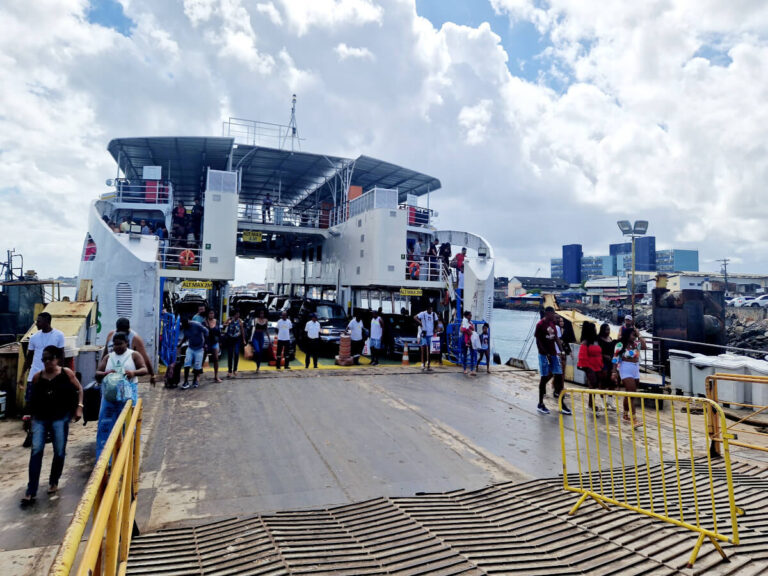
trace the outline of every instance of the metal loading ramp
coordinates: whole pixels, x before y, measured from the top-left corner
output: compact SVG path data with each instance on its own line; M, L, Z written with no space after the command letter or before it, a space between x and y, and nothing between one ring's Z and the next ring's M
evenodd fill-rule
M458 574L525 574L538 575L595 574L608 575L673 574L752 575L768 573L768 470L761 466L733 464L733 473L738 502L748 513L739 522L742 545L725 547L731 561L723 562L713 547L704 546L694 569L684 569L694 536L691 532L617 507L607 512L594 503L585 504L576 516L567 516L576 499L573 494L563 492L561 479L541 479L522 484L502 483L478 490L379 499L324 509L286 512L223 520L194 527L168 529L134 538L131 548L127 574L349 574L449 575ZM661 487L661 466L650 467L652 483ZM713 475L717 492L727 489L717 467ZM697 483L709 482L708 476L696 473ZM691 493L691 482L682 488Z

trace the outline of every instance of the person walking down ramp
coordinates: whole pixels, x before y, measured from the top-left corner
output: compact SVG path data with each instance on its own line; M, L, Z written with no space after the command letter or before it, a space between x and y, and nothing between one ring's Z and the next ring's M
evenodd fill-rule
M554 379L554 391L558 397L563 391L563 374L558 353L558 345L563 350L563 344L558 339L555 321L556 314L553 307L546 307L544 316L537 324L534 332L539 356L539 368L541 377L539 384L539 401L537 409L540 414L550 414L549 410L544 403L544 398L546 394L546 385L550 379ZM562 409L562 414L570 415L571 411L563 400Z
M62 359L60 348L54 345L48 345L42 351L43 369L35 373L30 383L29 400L27 407L28 416L31 420L32 440L32 448L29 464L29 478L26 493L20 503L23 508L30 506L35 501L39 483L46 435L51 433L53 440L53 459L50 472L48 494L55 494L63 470L70 419L75 422L82 418L83 402L83 390L75 375L70 369L59 366ZM77 392L77 405L73 412L72 399Z

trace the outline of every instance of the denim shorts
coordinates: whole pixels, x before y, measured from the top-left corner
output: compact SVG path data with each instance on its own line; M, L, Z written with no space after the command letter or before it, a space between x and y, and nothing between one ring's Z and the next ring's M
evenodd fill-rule
M200 370L202 369L204 354L204 348L194 349L188 348L186 352L184 367L192 367L196 370Z
M380 349L381 347L381 339L375 339L371 338L370 341L370 347L376 349Z
M432 335L431 334L429 335L422 333L420 344L420 346L427 346L427 347L431 346Z
M562 375L562 369L558 355L552 355L538 354L539 364L539 370L542 377L553 375Z
M627 378L638 379L640 378L639 368L639 364L635 362L622 361L619 365L619 369L620 377L622 380Z

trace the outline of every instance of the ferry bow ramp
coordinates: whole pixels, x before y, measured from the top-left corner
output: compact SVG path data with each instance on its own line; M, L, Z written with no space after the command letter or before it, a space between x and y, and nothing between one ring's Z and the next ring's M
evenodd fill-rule
M184 392L149 390L148 426L137 519L143 533L131 542L128 574L660 574L695 573L684 568L692 543L691 533L628 511L615 510L608 515L594 503L575 516L567 515L576 498L562 490L558 421L535 412L535 378L510 368L473 381L446 367L430 374L392 368L341 373L298 372L260 374ZM764 516L750 528L740 526L749 543L729 551L730 562L724 563L713 549L703 550L696 564L696 574L757 574L768 567L767 520ZM759 468L746 470L739 488L747 500L764 502L768 471ZM658 465L650 470L655 480L663 471Z

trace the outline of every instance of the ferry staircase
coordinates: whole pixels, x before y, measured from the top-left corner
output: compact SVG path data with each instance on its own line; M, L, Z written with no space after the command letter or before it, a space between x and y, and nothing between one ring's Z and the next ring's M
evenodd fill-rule
M748 513L739 523L741 543L738 547L725 546L730 560L725 563L711 546L702 550L694 570L685 568L693 537L691 532L621 508L605 511L593 502L585 505L576 516L567 515L576 498L562 489L562 478L541 479L522 484L500 483L479 490L376 499L348 505L305 511L291 511L221 520L198 526L166 529L135 538L131 545L127 574L240 574L267 575L320 574L476 575L489 574L570 575L582 574L649 575L693 574L749 576L768 573L768 467L735 463L732 468L738 501ZM724 467L714 466L714 476L718 499L727 497ZM705 473L699 477L699 467L683 487L685 494L692 494L694 478L700 486L706 483ZM665 481L661 465L649 469L655 491Z

